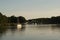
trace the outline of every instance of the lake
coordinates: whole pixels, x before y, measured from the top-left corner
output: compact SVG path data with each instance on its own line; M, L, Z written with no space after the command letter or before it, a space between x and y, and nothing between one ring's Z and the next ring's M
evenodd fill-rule
M60 40L60 24L39 24L41 25L34 24L36 25L32 24L27 25L29 24L25 25L22 25L25 27L21 29L9 29L5 31L0 33L0 40Z

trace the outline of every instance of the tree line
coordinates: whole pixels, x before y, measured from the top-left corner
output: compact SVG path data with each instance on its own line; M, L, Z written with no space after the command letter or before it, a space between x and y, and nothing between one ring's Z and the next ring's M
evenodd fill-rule
M34 23L39 24L60 24L60 16L56 16L55 18L54 16L50 18L42 18L30 19L28 20L28 24L36 24Z
M25 17L21 16L17 17L13 15L13 16L8 17L4 15L0 12L0 26L2 24L6 25L7 24L14 23L18 24L17 23L23 24L27 22L29 24L36 24L34 23L39 24L60 24L60 16L58 16L54 17L54 16L50 18L39 18L26 20Z
M2 24L6 25L7 24L14 23L18 23L22 24L26 22L26 19L22 16L17 17L13 15L14 16L8 17L4 15L0 12L0 26Z

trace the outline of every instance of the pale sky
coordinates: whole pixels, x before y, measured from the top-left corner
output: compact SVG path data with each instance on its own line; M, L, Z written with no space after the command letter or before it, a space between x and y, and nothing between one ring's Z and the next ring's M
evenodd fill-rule
M37 18L46 17L56 16L60 16L60 0L0 0L0 13L1 11L4 15L9 16L15 15L16 16L22 16L26 18L27 19Z

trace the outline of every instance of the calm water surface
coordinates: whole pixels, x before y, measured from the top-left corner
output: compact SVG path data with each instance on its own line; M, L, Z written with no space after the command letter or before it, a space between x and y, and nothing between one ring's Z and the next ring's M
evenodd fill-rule
M10 29L12 30L8 29L9 30L2 32L4 33L0 33L0 40L60 40L60 24L52 24L54 25L48 24L49 25L45 24L47 25L24 25L25 27L21 29Z

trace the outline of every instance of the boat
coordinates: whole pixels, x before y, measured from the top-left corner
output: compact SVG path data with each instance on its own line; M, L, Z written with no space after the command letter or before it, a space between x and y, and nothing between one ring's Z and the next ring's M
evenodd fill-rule
M17 20L17 29L21 29L22 27L22 26L19 21L19 17Z
M22 27L22 25L21 24L17 24L17 29L21 29Z

